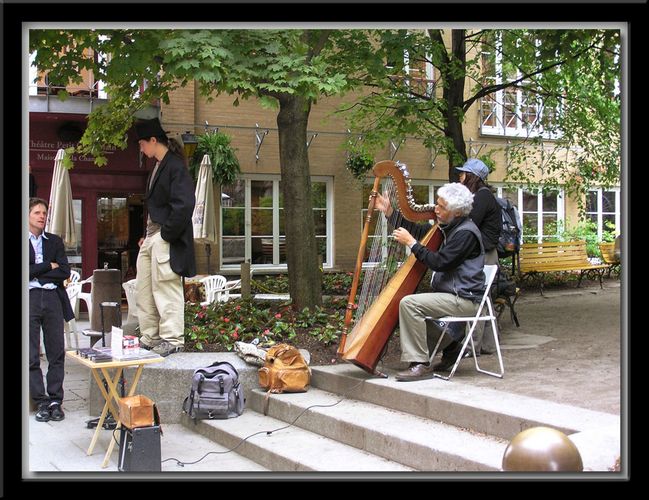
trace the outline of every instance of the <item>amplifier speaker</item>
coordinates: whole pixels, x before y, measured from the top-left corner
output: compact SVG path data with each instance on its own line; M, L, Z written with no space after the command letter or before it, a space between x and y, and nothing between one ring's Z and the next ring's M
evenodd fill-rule
M118 466L118 470L122 472L160 472L161 470L160 425L144 427L130 429L122 428L120 438L120 442Z

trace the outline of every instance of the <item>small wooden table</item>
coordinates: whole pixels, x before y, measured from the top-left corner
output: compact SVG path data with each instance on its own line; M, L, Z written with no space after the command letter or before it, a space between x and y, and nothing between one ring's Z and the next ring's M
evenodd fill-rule
M121 424L119 417L118 402L120 397L116 387L125 368L138 366L129 391L128 396L134 395L137 385L143 369L144 365L163 361L165 359L161 356L136 359L130 359L118 361L96 362L82 357L74 351L67 351L66 356L90 368L94 379L98 386L105 401L103 409L86 455L91 455L95 446L109 408L117 423L116 429L120 428ZM111 438L104 460L102 463L102 468L107 467L116 440ZM101 374L106 381L109 391L105 389Z

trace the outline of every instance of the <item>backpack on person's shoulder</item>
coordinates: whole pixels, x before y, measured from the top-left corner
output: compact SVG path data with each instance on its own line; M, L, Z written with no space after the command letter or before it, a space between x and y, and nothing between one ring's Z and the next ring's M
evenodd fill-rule
M520 250L522 239L522 226L520 216L516 206L511 203L508 199L495 197L501 208L502 230L496 247L499 258L505 258L517 254Z

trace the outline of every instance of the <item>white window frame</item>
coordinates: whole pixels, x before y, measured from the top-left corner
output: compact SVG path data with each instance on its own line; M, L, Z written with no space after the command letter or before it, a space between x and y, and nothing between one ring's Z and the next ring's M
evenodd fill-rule
M427 82L426 89L426 97L433 97L435 92L434 75L434 67L431 62L427 60L425 63L425 73ZM420 77L413 77L410 73L409 57L409 53L406 51L404 55L404 70L406 74L406 81L409 88L412 80L420 80ZM430 55L426 54L428 60Z
M541 136L550 139L554 139L558 138L559 134L551 134L545 131L541 123L543 115L544 107L543 103L535 104L537 117L535 125L531 126L523 123L521 111L524 103L524 95L522 89L516 88L516 102L514 112L516 123L516 127L508 127L505 123L505 119L504 115L505 111L505 92L512 89L504 89L498 90L495 94L491 94L480 99L480 104L478 107L478 117L480 125L480 131L481 135L486 135L513 137L534 137ZM503 84L502 57L501 50L496 49L495 58L495 75L488 78L493 81L495 85ZM483 116L486 100L493 97L494 107L487 117ZM496 126L485 125L485 122L492 114L495 115ZM496 43L500 45L500 39Z
M274 264L280 260L279 236L279 202L280 194L279 183L282 176L270 174L243 174L237 179L244 182L244 238L245 244L244 261L252 262L252 241L251 182L256 181L268 181L273 182L272 226L273 230L273 264L251 264L251 269L272 269L287 270L287 263ZM324 268L328 269L334 267L333 250L333 213L334 209L333 190L333 178L328 176L311 176L311 182L325 183L326 195L326 261L322 263ZM221 263L221 269L240 269L240 264L223 264L223 206L219 212L220 228L219 235L220 243L219 259Z
M531 189L523 186L514 188L503 185L493 186L497 190L497 196L502 198L504 189L511 192L516 188L516 195L517 199L516 206L519 212L521 218L523 242L528 242L530 237L535 237L540 244L544 239L555 238L559 235L555 234L549 235L543 234L543 213L556 213L543 210L543 191L541 188L537 194L537 207L536 211L523 210L523 196L525 191L529 192ZM557 195L557 228L561 225L565 225L565 207L564 205L565 197L563 189L559 189ZM537 217L537 226L535 235L525 235L525 227L523 224L524 214L533 214L535 213Z
M38 91L38 84L33 82L38 76L38 72L36 66L33 66L36 56L36 51L30 53L29 60L29 69L28 73L29 77L28 84L29 91L29 95L37 95Z
M595 188L589 189L589 192L597 192L597 207L596 212L585 212L589 215L596 215L597 219L597 235L598 241L602 242L603 233L604 229L603 224L603 218L604 214L603 209L603 192L605 191L614 193L615 197L615 234L617 237L620 233L620 189L616 187L617 188L610 188L606 189L602 188ZM606 212L606 216L611 214L614 212Z

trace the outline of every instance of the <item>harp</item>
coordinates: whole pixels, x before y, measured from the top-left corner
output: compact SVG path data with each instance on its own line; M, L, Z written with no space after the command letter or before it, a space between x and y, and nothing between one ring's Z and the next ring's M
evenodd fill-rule
M398 209L403 218L412 222L421 222L436 218L433 205L415 205L408 173L405 165L388 160L375 163L373 170L375 179L369 201L346 311L343 330L337 353L339 357L360 367L371 374L386 377L376 370L376 366L399 320L399 303L404 296L414 293L427 268L412 255L402 260L392 252L400 250L405 255L404 246L384 236L388 232L380 224L386 224L385 217L378 211L373 215L375 199L382 182L386 185L393 209ZM365 259L370 228L374 215L376 219L376 229L369 252L369 259L372 263L365 272L361 291L357 301L357 294L363 263ZM443 239L435 224L419 241L430 250L437 250ZM399 261L403 262L391 276Z

